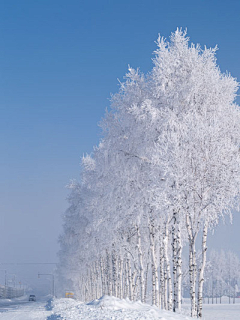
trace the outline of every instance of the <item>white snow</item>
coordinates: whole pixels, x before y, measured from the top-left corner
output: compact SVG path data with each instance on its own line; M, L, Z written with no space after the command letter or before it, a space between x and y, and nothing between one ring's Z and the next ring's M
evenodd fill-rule
M81 302L70 299L58 299L54 300L53 305L53 311L55 315L59 314L64 319L68 319L77 320L82 319L87 320L91 319L112 320L157 320L186 320L191 318L183 315L175 314L172 312L160 310L156 307L141 303L142 302L132 302L127 299L120 300L119 298L104 296L101 299L95 300L88 304L85 304Z
M211 305L204 305L203 308L203 320L239 320L240 318L240 304L230 304L232 305L226 304L215 304Z
M47 311L46 308L46 302L29 302L25 301L25 304L23 301L19 303L12 303L7 306L2 304L0 308L0 319L3 320L45 320L50 316L52 315L52 311Z
M189 320L193 318L175 313L162 310L150 305L139 302L132 302L127 299L123 300L113 297L105 296L88 304L72 299L54 299L50 305L47 301L29 302L26 300L21 299L7 300L0 300L0 320L55 320L59 319L66 320L161 320ZM236 301L236 304L227 304L225 300L223 304L204 304L203 311L203 320L240 320L240 301ZM182 309L189 312L190 305L184 303Z

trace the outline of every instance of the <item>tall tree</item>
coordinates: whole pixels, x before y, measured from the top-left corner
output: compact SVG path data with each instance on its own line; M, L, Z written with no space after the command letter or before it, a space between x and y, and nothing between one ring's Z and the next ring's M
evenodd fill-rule
M238 83L228 74L222 74L216 63L215 53L216 49L207 49L201 50L200 46L188 45L188 39L185 32L178 30L170 36L170 43L166 42L163 38L159 38L153 72L154 88L153 94L166 115L165 129L160 144L166 147L169 181L173 191L168 192L172 198L175 193L176 205L175 211L178 219L186 221L189 243L189 271L191 287L192 315L202 317L202 289L204 269L206 261L206 239L209 226L217 223L220 215L227 213L233 208L239 195L240 159L239 147L240 143L240 116L239 107L234 104ZM198 303L196 299L196 278L197 274L195 245L198 234L201 228L203 232L202 247L202 263L199 274L198 293Z
M63 257L65 252L79 268L83 280L85 276L85 298L95 297L100 291L136 299L138 294L145 302L149 259L151 258L152 288L152 304L172 310L181 309L182 263L182 248L187 237L189 246L189 273L192 316L202 317L202 298L205 264L206 266L207 235L209 228L213 228L224 214L231 214L231 209L236 206L239 200L240 180L240 115L239 108L234 102L238 86L237 81L228 74L222 74L216 63L216 49L201 49L199 45L190 45L185 32L178 29L171 35L169 42L159 36L152 71L146 76L130 67L118 93L112 96L110 110L102 121L103 138L91 156L87 156L82 159L82 168L81 181L74 189L70 202L71 206L65 218L64 234L61 241L61 264L68 263ZM201 266L197 269L196 252L196 239L202 233L202 255ZM76 277L69 277L74 283ZM168 252L171 243L172 253ZM72 238L73 248L69 240ZM98 284L94 288L93 281Z

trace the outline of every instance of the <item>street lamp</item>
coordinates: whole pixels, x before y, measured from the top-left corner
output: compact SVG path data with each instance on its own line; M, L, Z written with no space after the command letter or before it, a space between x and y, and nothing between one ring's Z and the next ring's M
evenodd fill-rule
M50 276L52 276L52 294L54 298L55 294L55 290L54 279L54 274L42 274L38 273L38 278L41 278L39 277L44 275L45 277L45 275Z

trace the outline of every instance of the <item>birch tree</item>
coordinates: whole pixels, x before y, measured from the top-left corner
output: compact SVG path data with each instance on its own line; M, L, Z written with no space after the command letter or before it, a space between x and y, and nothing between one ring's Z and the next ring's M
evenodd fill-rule
M204 273L206 262L207 240L208 230L214 228L225 213L231 216L231 210L238 206L240 185L240 113L235 101L238 84L230 75L221 73L216 61L216 48L202 50L199 45L190 44L185 32L178 29L171 35L169 42L159 36L152 71L146 76L130 67L124 81L120 83L119 92L112 96L111 107L101 122L102 139L91 155L83 157L81 181L74 189L64 224L64 234L61 239L60 264L65 266L60 268L72 282L77 283L76 277L66 271L70 261L79 272L82 280L86 277L86 297L90 298L100 292L128 297L134 300L139 294L142 301L146 301L146 294L149 257L151 257L152 289L152 304L174 311L181 309L182 272L182 248L187 239L189 248L189 273L191 304L191 315L202 317L202 304ZM201 264L197 267L196 250L196 240L202 234ZM99 279L101 274L102 289L90 285L93 279Z
M239 132L240 116L239 109L234 102L238 85L235 79L227 74L222 74L216 64L215 49L207 49L201 50L200 46L188 45L188 39L183 31L178 30L171 36L169 44L161 37L158 41L158 48L154 62L153 77L155 82L154 91L154 96L167 114L163 138L160 143L166 147L169 180L173 185L177 195L177 202L179 209L179 220L185 219L189 242L189 270L191 289L192 316L202 316L202 291L203 277L206 258L206 245L207 233L209 226L217 223L220 216L225 213L229 213L236 203L236 198L239 194L239 149L240 139ZM198 295L198 302L196 295L196 283L197 273L195 244L198 234L201 229L203 230L202 251L202 264L199 272Z

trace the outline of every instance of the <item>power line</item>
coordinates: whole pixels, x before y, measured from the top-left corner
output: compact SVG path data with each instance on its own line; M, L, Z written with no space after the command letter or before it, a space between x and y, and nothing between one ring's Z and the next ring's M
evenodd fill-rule
M56 262L8 262L10 263L6 262L1 262L0 265L55 265L58 263Z

